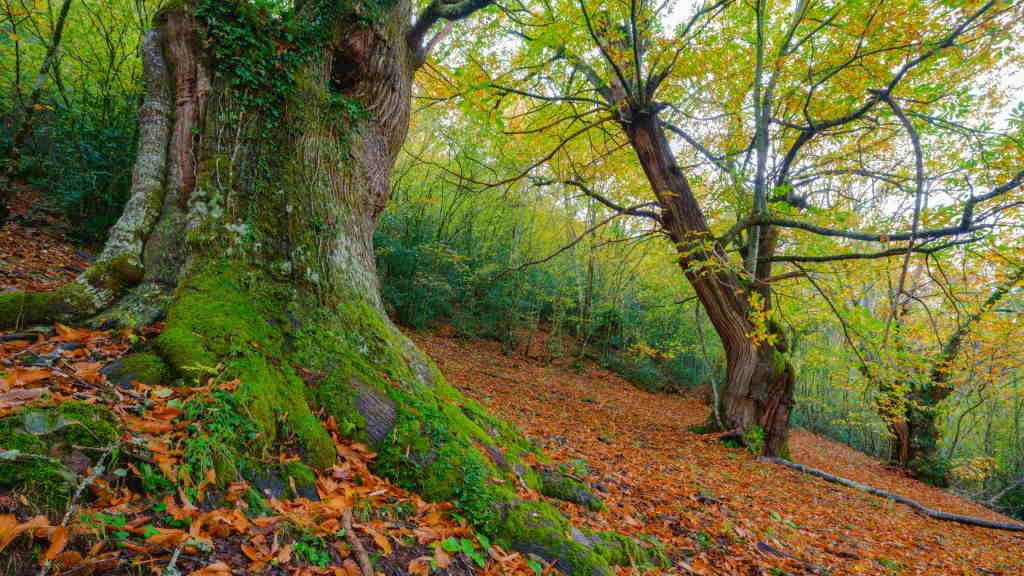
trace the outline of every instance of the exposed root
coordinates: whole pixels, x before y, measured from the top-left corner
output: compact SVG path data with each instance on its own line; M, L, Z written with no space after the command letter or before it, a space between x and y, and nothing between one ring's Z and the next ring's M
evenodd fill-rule
M851 480L830 474L823 471L776 457L761 457L760 461L781 465L825 480L907 505L916 511L924 515L935 519L994 529L1018 532L1024 532L1024 525L1015 523L1000 522L992 521L981 518L948 513L932 509L906 497Z

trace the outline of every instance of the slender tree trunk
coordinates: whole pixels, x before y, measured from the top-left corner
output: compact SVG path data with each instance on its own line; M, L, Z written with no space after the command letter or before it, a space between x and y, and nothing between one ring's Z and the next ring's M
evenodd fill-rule
M910 384L905 396L895 408L882 405L880 410L894 439L890 456L891 461L922 479L938 485L943 485L947 482L945 460L939 453L939 442L941 435L938 425L939 406L955 389L950 383L952 366L973 326L999 303L1024 277L1024 266L1012 271L989 295L979 308L962 322L946 341L934 360L926 382L916 385Z
M52 37L39 72L27 101L22 112L20 123L13 138L10 153L4 165L0 167L0 221L6 218L9 213L9 205L13 195L13 190L11 179L16 171L21 158L22 150L33 127L33 120L41 99L46 80L57 58L57 54L62 40L65 24L72 0L63 0L54 28Z
M782 331L765 317L767 288L754 292L729 265L724 249L715 241L687 180L676 163L668 141L655 114L635 111L623 126L662 208L663 227L677 249L679 266L696 292L724 347L726 358L726 379L722 396L722 412L719 416L728 431L742 437L752 447L759 448L767 455L783 455L786 451L790 413L793 405L794 373L785 355L787 348ZM766 238L761 249L769 249L770 240Z

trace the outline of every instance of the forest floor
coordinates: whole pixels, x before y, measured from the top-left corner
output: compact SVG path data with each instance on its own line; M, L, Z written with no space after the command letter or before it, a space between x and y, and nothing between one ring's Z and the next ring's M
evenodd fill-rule
M450 381L499 415L516 423L556 461L568 465L604 499L607 509L597 513L566 503L560 505L580 526L658 537L676 564L668 573L709 575L862 574L895 575L1016 575L1024 573L1024 536L927 519L900 505L759 461L745 450L723 446L715 436L692 433L689 428L704 421L709 411L698 397L644 393L612 373L590 365L579 371L547 359L502 354L498 343L464 340L438 333L409 333L433 357ZM319 502L298 498L276 498L263 516L250 517L238 484L227 487L222 508L193 505L182 491L153 502L112 476L84 466L92 498L63 521L30 516L16 495L0 494L0 551L0 574L108 574L117 563L134 565L134 573L158 573L169 565L194 576L258 573L360 575L342 511L358 500L363 506L348 530L375 559L378 572L390 575L420 573L472 574L484 560L482 543L441 504L427 504L366 471L373 454L336 436L340 463L318 477ZM178 389L109 383L103 368L161 328L157 325L135 333L80 330L57 326L41 333L0 337L0 419L27 403L96 402L111 406L126 439L147 449L153 465L173 476L182 454L172 446L186 432L176 420L182 402L215 392L210 386ZM72 279L88 265L88 255L62 240L60 222L36 212L26 203L15 210L17 217L0 228L0 290L53 288ZM1005 521L1001 515L896 473L855 450L803 431L796 431L790 443L794 461L907 496L935 509ZM492 546L483 574L530 574L539 568L524 558ZM190 543L208 541L213 549L199 554ZM48 559L47 570L23 560L30 557ZM197 488L215 490L207 477Z
M410 333L414 340L433 357L449 381L502 417L515 422L558 462L585 461L590 472L585 476L607 503L607 511L593 512L566 503L563 508L581 526L653 535L684 555L677 561L683 573L732 575L739 574L1024 575L1024 535L956 524L923 517L905 506L758 460L742 448L726 448L715 435L691 433L690 427L705 422L709 408L696 396L653 394L637 389L613 373L590 365L580 372L548 361L502 355L499 343L463 340L434 333ZM898 473L858 451L803 430L795 430L789 443L794 461L917 500L930 508L1008 522L1007 518L971 502Z

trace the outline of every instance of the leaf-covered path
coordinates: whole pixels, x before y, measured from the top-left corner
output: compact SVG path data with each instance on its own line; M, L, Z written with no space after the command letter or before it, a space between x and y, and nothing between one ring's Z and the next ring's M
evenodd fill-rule
M542 362L501 355L498 344L466 341L420 332L411 336L433 357L450 381L500 415L517 423L556 460L572 465L576 459L587 462L586 478L609 504L605 512L592 512L567 504L562 507L582 525L656 536L680 553L676 559L682 573L703 574L826 574L1015 575L1024 573L1024 535L929 520L904 506L756 460L746 450L725 448L713 435L698 435L687 429L705 420L708 409L698 398L651 394L638 390L614 374L591 367L581 373ZM796 431L790 443L794 461L910 497L935 509L1003 521L1007 518L945 492L896 474L860 452L804 431Z

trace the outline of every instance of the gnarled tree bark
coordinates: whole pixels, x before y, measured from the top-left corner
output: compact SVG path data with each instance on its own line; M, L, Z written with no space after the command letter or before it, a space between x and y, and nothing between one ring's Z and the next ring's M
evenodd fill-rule
M784 335L763 313L771 303L767 286L756 292L752 287L755 282L742 279L729 263L724 249L713 237L704 214L675 158L655 111L634 108L621 124L629 139L662 210L662 227L676 248L679 266L695 291L722 342L726 357L726 375L719 419L730 433L741 438L753 448L771 456L785 454L794 389L794 373L785 354L787 350ZM761 250L770 251L773 245L772 237L768 237L761 244ZM761 273L770 274L770 268L764 267Z
M489 2L434 2L412 26L411 0L309 1L298 3L289 26L313 30L311 53L286 62L292 69L249 70L270 80L257 86L234 71L261 42L274 42L259 25L273 22L245 1L193 0L163 9L143 45L147 91L140 115L140 142L130 201L96 264L76 282L53 293L0 295L0 326L98 317L104 322L138 324L166 314L166 325L152 348L180 380L239 379L235 396L256 433L255 441L211 436L219 481L290 475L292 469L270 470L258 464L267 454L291 449L310 468L330 467L337 457L325 420L349 437L369 443L376 449L375 470L431 500L453 500L465 518L509 547L540 554L568 573L595 575L610 574L607 562L573 534L579 534L551 504L520 501L518 487L545 492L542 476L524 461L528 452L544 459L520 434L448 385L430 361L386 317L379 294L372 240L377 217L389 198L390 172L408 129L414 72L424 59L424 35L437 20L463 18ZM241 48L220 44L251 33ZM218 26L236 26L231 35L218 36ZM270 51L310 49L279 44Z

